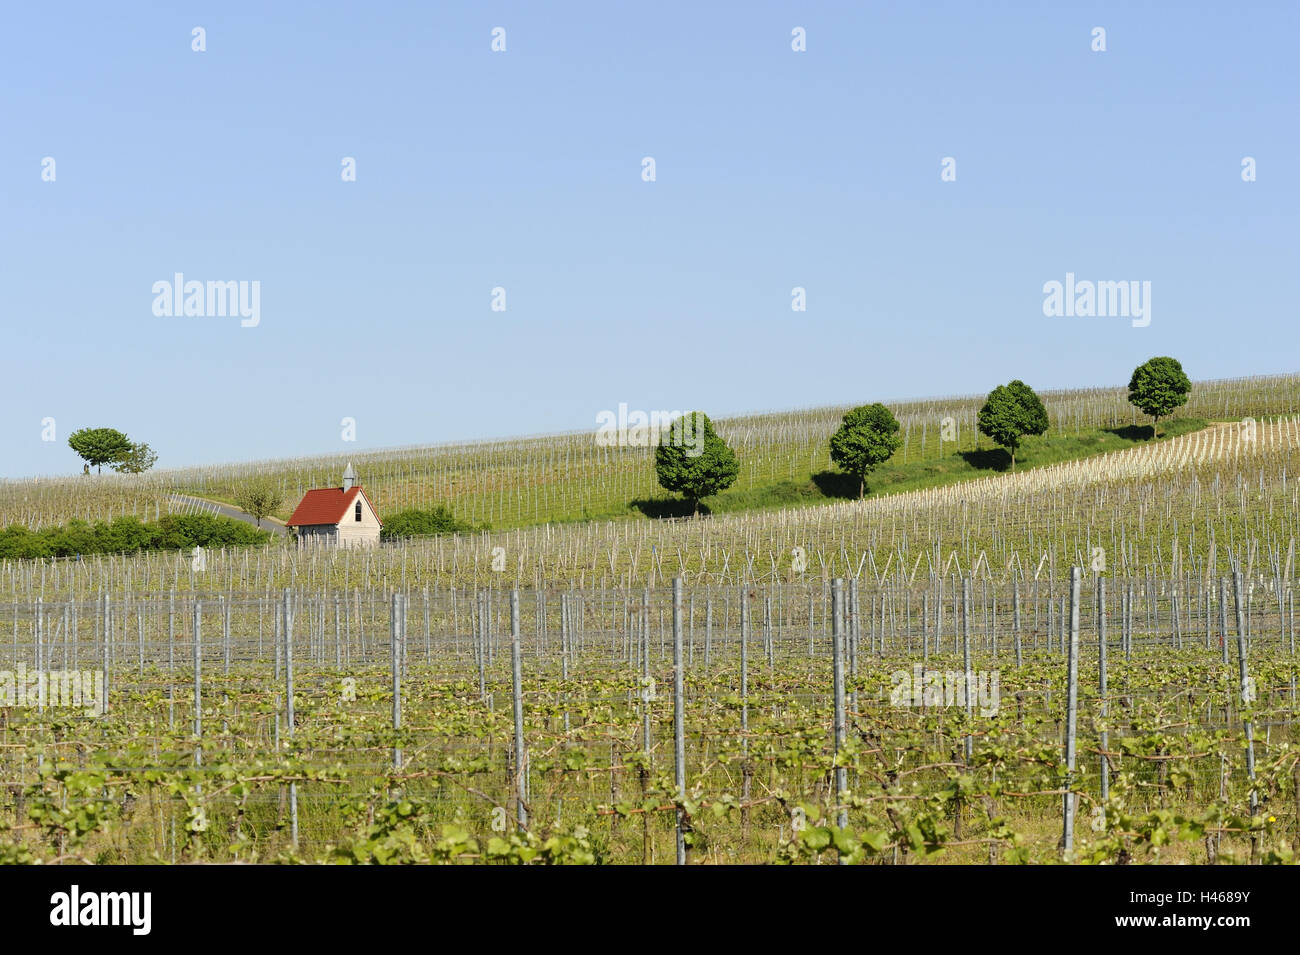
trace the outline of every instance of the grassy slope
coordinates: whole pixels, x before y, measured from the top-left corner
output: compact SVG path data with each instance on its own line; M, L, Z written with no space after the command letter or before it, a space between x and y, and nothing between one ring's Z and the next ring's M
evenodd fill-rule
M629 517L641 513L631 502L656 502L670 497L655 482L652 447L599 446L592 431L565 434L383 450L338 450L308 458L224 464L157 475L177 489L227 502L250 473L263 475L278 483L286 498L280 517L286 517L306 488L336 486L344 467L350 460L380 513L445 505L462 521L504 530L550 524ZM828 455L828 441L846 408L822 407L715 419L719 432L737 452L741 468L736 486L713 502L715 511L821 502L843 494ZM873 480L877 492L932 486L977 476L991 457L959 458L955 453L989 450L989 442L978 435L974 422L984 396L953 396L889 404L902 426L903 446ZM1047 445L1026 447L1028 467L1126 445L1123 437L1102 431L1149 422L1128 403L1126 388L1042 392L1052 425ZM1203 421L1224 421L1291 413L1300 408L1300 375L1197 383L1181 417ZM941 424L955 432L956 441L942 441ZM1185 428L1175 421L1161 427Z
M984 449L956 452L933 460L885 463L868 477L867 494L872 497L947 485L1010 470L1010 456L1001 449L988 447ZM753 490L729 490L709 500L709 509L713 513L820 503L857 497L858 488L855 480L837 472L823 471L804 482L782 481ZM1151 443L1151 428L1130 427L1119 429L1090 429L1077 434L1049 434L1036 438L1027 438L1017 454L1015 471L1023 471ZM1175 419L1164 424L1156 440L1161 441L1205 428L1208 423L1201 419ZM653 511L674 508L646 508Z
M875 470L868 480L867 495L872 497L947 485L1010 470L1010 456L984 439L974 447L905 460L900 454ZM1207 426L1207 421L1197 418L1176 418L1163 423L1159 435L1153 439L1151 426L1132 426L1121 428L1093 428L1071 433L1049 432L1043 436L1026 438L1016 457L1017 472L1130 448L1191 433ZM772 479L746 487L736 486L709 499L701 507L702 513L725 513L823 504L858 497L857 481L834 470L822 470L804 480ZM690 508L673 496L657 489L652 493L622 502L609 502L605 506L583 507L581 513L543 512L521 526L646 517L690 516ZM233 505L232 497L209 490L205 498ZM277 513L282 521L289 516L297 500L287 500Z
M878 497L889 494L948 485L1010 470L1009 454L986 443L982 449L951 452L947 455L921 460L899 461L892 459L872 473L868 481L867 496ZM703 502L700 511L714 514L815 505L858 497L857 481L836 471L824 470L803 481L777 480L747 488L734 487ZM1133 427L1118 429L1089 429L1076 434L1047 434L1041 437L1026 439L1017 456L1016 471L1022 471L1152 443L1150 427ZM589 514L586 519L599 520L640 516L661 517L690 516L690 507L664 492ZM1206 420L1189 418L1172 420L1161 426L1158 442L1205 428ZM554 518L551 523L569 522Z

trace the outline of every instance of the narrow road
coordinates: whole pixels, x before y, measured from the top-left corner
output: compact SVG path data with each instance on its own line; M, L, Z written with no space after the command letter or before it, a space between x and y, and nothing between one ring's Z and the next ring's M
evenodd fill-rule
M228 517L257 526L257 521L253 516L233 506L188 495L172 493L170 497L172 502L180 504L190 510ZM281 536L287 534L287 528L280 522L272 518L263 518L260 528Z

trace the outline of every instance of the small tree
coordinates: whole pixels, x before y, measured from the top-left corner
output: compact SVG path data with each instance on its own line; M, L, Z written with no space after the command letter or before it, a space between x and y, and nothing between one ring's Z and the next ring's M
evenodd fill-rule
M699 501L731 486L738 476L739 468L735 453L716 432L708 416L700 411L692 411L674 420L656 448L655 467L659 483L664 489L681 494L693 505L693 513L698 517Z
M1014 470L1017 450L1023 437L1030 435L1042 435L1047 430L1049 422L1046 410L1036 393L1022 381L1017 379L1006 385L998 385L989 395L977 415L977 423L979 431L1007 450L1011 457L1011 469Z
M235 496L235 503L239 508L255 518L259 529L261 520L279 508L283 503L283 493L270 479L261 478L251 480L241 485Z
M68 440L69 446L90 466L95 466L100 474L104 464L111 464L118 461L132 450L132 444L124 433L112 428L84 428L73 433Z
M1128 387L1129 401L1141 411L1153 417L1153 436L1156 435L1159 419L1170 414L1188 400L1191 384L1180 363L1172 357L1154 357L1136 368L1133 373Z
M902 445L899 422L883 404L875 403L854 408L844 415L841 426L830 438L830 457L836 465L859 480L859 499L865 494L865 477L879 464L887 460Z
M120 473L142 473L152 468L156 462L158 456L147 443L132 443L130 449L111 464L112 468Z

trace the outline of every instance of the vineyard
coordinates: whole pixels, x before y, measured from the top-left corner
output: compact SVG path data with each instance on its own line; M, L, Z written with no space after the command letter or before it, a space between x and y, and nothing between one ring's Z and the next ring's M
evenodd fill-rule
M0 862L78 862L927 863L1289 863L1300 844L1300 762L1294 598L1300 505L1294 479L1300 431L1289 377L1201 393L1203 419L1242 418L1119 451L955 484L811 507L719 514L703 519L526 523L532 504L510 514L526 526L388 543L371 550L297 550L287 545L0 563ZM160 506L181 482L168 473L126 481L5 484L5 511L44 519ZM1082 426L1127 422L1106 391L1053 404L1054 428L1074 406ZM799 426L779 417L749 419L754 447L797 447ZM502 451L505 470L553 467L519 445ZM332 461L282 471L285 482L326 482ZM926 453L938 404L911 437L911 453ZM464 451L473 472L487 451ZM591 449L642 458L641 449ZM556 464L556 488L573 475Z
M1233 578L1104 577L1076 572L1066 579L932 580L925 585L791 584L454 593L356 591L205 598L144 597L118 609L113 599L33 605L13 615L12 671L88 674L75 701L67 688L29 686L27 706L5 710L0 755L7 787L0 854L5 861L662 862L1290 862L1300 837L1294 602L1290 592ZM92 672L102 673L106 697L90 689Z

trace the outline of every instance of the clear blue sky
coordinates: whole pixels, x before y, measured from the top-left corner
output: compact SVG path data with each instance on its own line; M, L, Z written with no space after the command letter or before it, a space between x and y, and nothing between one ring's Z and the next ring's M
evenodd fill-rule
M164 466L590 428L601 409L704 409L713 414L970 392L1019 376L1040 389L1124 383L1133 365L1155 354L1176 354L1194 379L1296 370L1300 176L1300 4L1288 3L595 3L8 4L0 24L0 263L4 340L0 475L79 472L65 437L78 426L115 426L155 447ZM244 329L235 318L155 317L152 284L181 271L188 279L260 281L260 325ZM1070 271L1081 279L1151 281L1151 320L1044 317L1042 285ZM41 442L41 418L57 419L58 442ZM356 444L340 441L342 417L357 419ZM357 182L340 181L342 157L356 157ZM807 288L807 312L791 312L792 287ZM944 156L957 159L957 182L939 181ZM1242 157L1256 158L1258 182L1241 181ZM492 287L507 289L507 312L490 310ZM642 157L655 157L657 182L641 181ZM1090 50L1094 26L1106 28L1107 52ZM791 51L793 27L806 28L807 52ZM205 28L207 52L191 51L192 27ZM506 28L506 53L490 51L495 26ZM56 181L41 181L45 156L56 159Z

